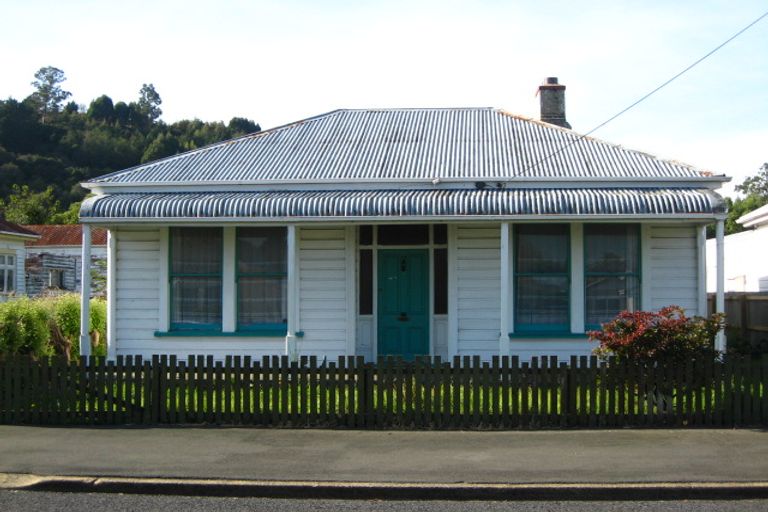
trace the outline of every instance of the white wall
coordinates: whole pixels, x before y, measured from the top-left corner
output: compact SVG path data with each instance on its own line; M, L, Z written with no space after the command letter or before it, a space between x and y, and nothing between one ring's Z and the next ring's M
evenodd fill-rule
M476 225L458 226L456 232L456 295L458 330L457 343L458 355L479 355L484 359L489 359L494 355L498 355L500 328L500 226L496 225Z
M238 337L155 337L155 331L162 330L160 324L160 308L169 306L160 304L160 287L168 284L160 282L160 265L167 265L167 261L161 261L160 229L121 229L115 232L117 239L116 286L117 303L116 308L116 332L117 338L116 355L139 355L148 358L155 354L175 354L182 359L190 355L212 355L219 360L228 355L248 355L257 358L267 355L282 355L284 351L284 338Z
M356 282L347 282L348 266L354 267L354 261L348 262L347 240L345 228L300 228L299 235L299 282L300 294L298 331L304 331L304 337L297 340L300 355L315 355L333 360L346 353L347 337L354 338L356 333L349 333L347 310L355 312L355 303L349 301L348 287L356 287Z
M649 246L646 253L649 257L646 268L650 275L642 275L643 280L651 279L649 285L646 289L650 291L649 305L654 311L669 305L677 305L683 307L689 315L698 314L698 256L695 226L665 225L655 225L650 227L650 240L645 241Z
M768 225L756 229L730 235L724 237L725 277L725 291L748 292L768 291ZM707 271L707 291L713 294L716 290L716 239L711 239L706 241Z
M300 298L297 330L305 334L296 340L300 354L334 359L349 352L373 358L373 319L357 319L355 294L349 292L356 289L354 239L346 229L334 227L303 227L298 230L299 242L298 252L299 266L298 285ZM117 232L116 297L117 355L138 354L149 357L153 354L211 354L218 358L228 355L250 355L254 357L285 353L284 337L156 337L155 331L161 330L161 295L161 266L165 265L159 229L122 228ZM451 312L455 311L457 355L479 355L486 360L498 354L500 327L500 229L498 224L457 226L451 248L453 265ZM696 232L695 226L656 225L646 228L644 277L648 297L642 302L653 309L675 303L695 313L698 295ZM509 352L526 360L532 356L555 355L565 360L571 355L588 355L593 347L584 339L512 338ZM452 359L447 343L450 338L450 323L446 315L433 319L433 354Z

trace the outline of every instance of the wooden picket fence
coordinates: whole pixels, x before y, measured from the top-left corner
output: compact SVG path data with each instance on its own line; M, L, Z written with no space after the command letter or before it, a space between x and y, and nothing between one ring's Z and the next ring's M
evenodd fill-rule
M284 357L266 357L259 361L246 357L227 357L225 361L193 356L185 360L165 356L144 360L139 357L119 357L114 361L91 357L68 362L61 358L35 360L18 357L0 359L0 424L62 425L198 424L375 429L518 429L654 427L733 427L768 426L768 357L757 359L729 357L724 361L690 361L681 365L647 365L574 357L564 363L553 357L538 357L522 364L517 357L494 358L486 363L475 357L454 358L452 363L426 357L410 362L385 357L376 364L364 363L362 358L344 358L326 363L309 356L292 363Z

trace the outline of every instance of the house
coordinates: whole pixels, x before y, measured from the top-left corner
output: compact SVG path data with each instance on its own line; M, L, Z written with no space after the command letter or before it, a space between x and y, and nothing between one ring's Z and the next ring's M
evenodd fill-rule
M57 293L69 291L79 293L81 289L82 225L26 225L25 228L39 234L39 238L25 242L27 258L25 259L26 291L29 296L38 296L48 293ZM91 233L91 271L105 281L106 277L106 229L94 228Z
M24 278L25 242L39 238L36 233L10 221L0 218L0 302L6 302L10 296L24 295L26 291Z
M738 223L750 229L724 237L724 252L725 264L724 268L725 292L768 292L768 260L766 256L768 252L768 204L737 219ZM715 257L717 248L715 239L709 239L706 244L708 268L707 277L707 288L709 293L714 293L717 288L716 282Z
M81 205L85 252L92 225L108 229L108 355L196 354L320 356L364 355L368 361L382 355L494 356L587 355L593 350L584 333L625 309L655 309L675 303L694 313L706 313L704 226L716 221L721 229L725 215L723 199L715 192L727 178L577 134L565 127L564 87L553 78L539 88L544 122L521 117L493 108L393 109L339 110L96 178L82 185L95 193Z

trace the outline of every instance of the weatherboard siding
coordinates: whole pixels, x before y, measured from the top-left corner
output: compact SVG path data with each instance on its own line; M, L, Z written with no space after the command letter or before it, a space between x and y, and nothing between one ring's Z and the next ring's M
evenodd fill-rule
M456 265L457 323L458 327L457 340L458 355L478 355L487 360L498 353L500 326L500 229L498 225L479 225L475 226L458 226L456 237Z
M348 282L348 267L355 264L348 261L347 244L353 242L347 240L345 228L304 228L299 230L299 330L305 334L297 341L300 355L313 355L335 359L347 353L347 337L357 333L349 333L348 311L354 311L355 305L349 303L348 287L355 287L355 282Z
M183 359L190 355L211 355L218 360L229 355L251 356L257 358L265 355L284 354L285 337L253 338L201 337L156 337L154 333L160 329L160 266L168 263L161 260L161 239L159 229L121 230L115 232L117 239L116 278L116 317L117 355L140 355L146 359L155 354L173 354Z
M159 329L159 299L160 235L158 229L133 230L120 229L114 232L117 242L116 267L116 315L117 355L141 355L148 358L154 353L159 353L158 340L153 333Z
M649 248L647 252L650 260L647 264L650 274L650 305L652 309L656 310L668 305L680 305L691 315L697 314L698 306L698 284L697 263L698 257L696 227L691 225L650 226Z

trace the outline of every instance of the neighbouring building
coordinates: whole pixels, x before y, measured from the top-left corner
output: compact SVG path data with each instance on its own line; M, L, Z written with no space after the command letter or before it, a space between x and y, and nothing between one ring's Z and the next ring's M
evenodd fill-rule
M726 292L768 292L768 204L737 219L738 223L750 229L724 237L724 279ZM707 243L707 288L710 293L716 292L716 239L709 239Z
M25 294L26 290L24 276L25 242L37 239L38 235L33 231L4 219L0 218L0 302L4 302L11 297Z
M95 194L82 204L80 214L86 245L93 227L108 229L108 355L196 354L320 356L362 355L369 360L383 355L495 356L588 355L593 348L584 333L626 309L654 310L674 303L694 314L706 314L705 225L716 221L721 231L726 207L716 191L728 178L581 135L565 127L564 86L549 78L540 88L543 122L492 108L427 108L339 110L102 176L83 184Z
M26 241L26 260L24 264L26 277L26 292L30 297L67 292L79 293L81 289L82 257L82 225L28 225L24 228L39 234L39 238ZM100 276L92 288L97 291L103 291L104 286L98 286L99 281L106 282L106 230L97 228L91 231L91 270L96 276Z

